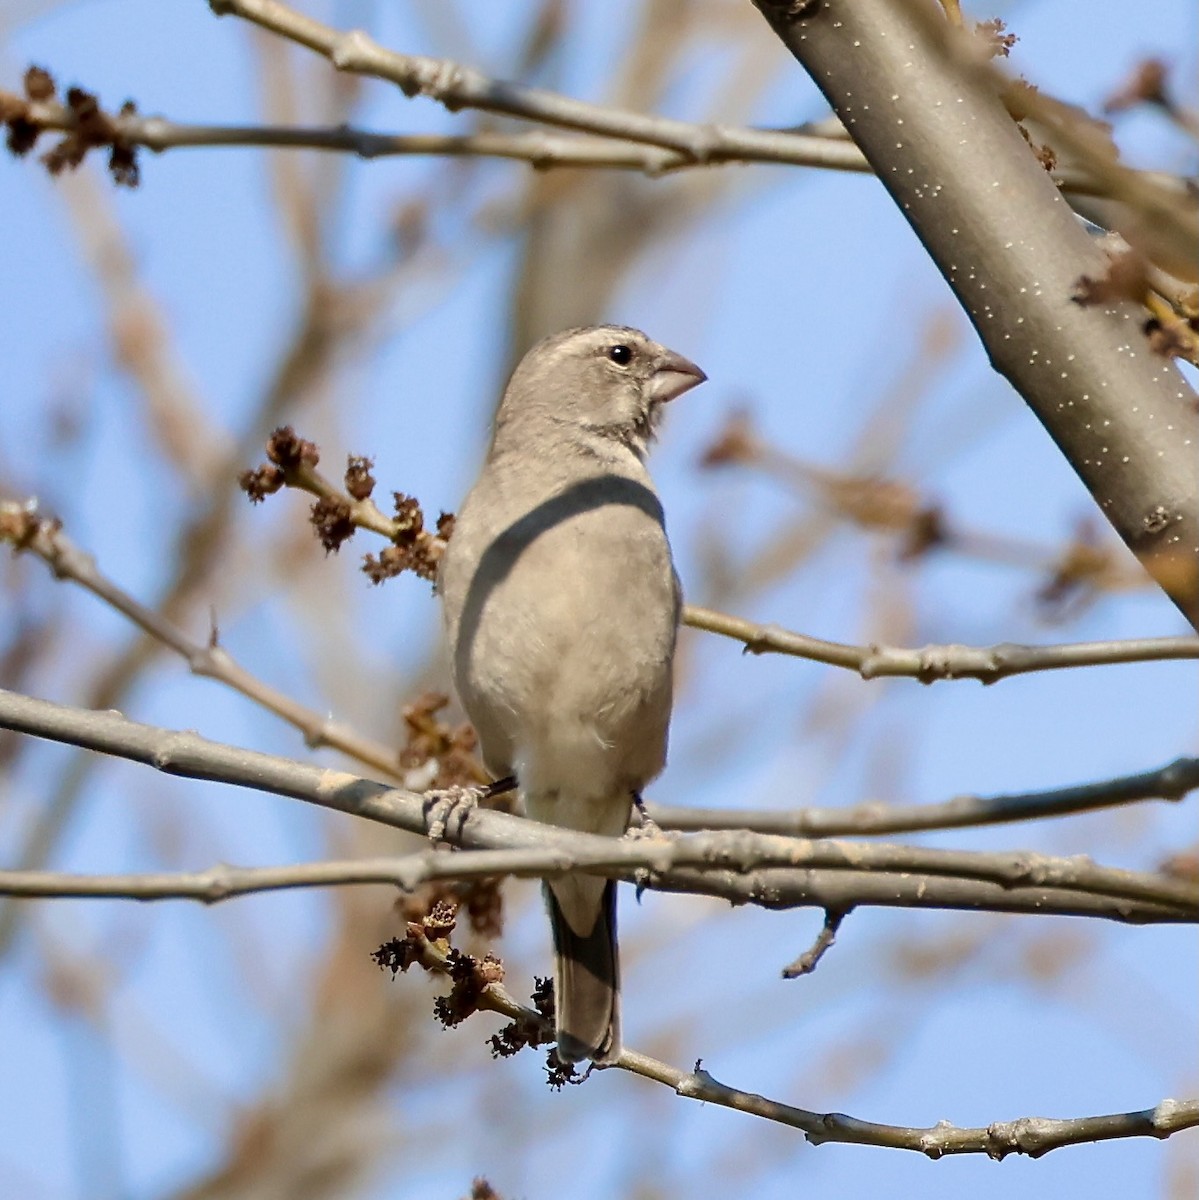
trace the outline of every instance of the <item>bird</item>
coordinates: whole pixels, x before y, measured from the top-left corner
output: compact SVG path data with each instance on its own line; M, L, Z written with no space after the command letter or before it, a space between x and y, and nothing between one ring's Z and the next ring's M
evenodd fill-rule
M515 777L526 817L562 828L613 837L625 835L634 801L665 766L673 690L673 663L682 601L661 505L645 463L665 406L707 379L694 363L628 326L602 325L568 329L540 340L518 363L502 395L482 470L460 508L439 566L438 584L455 689L478 736L483 763L494 778ZM611 1064L622 1053L615 881L576 871L543 883L555 950L555 1034L560 1061Z

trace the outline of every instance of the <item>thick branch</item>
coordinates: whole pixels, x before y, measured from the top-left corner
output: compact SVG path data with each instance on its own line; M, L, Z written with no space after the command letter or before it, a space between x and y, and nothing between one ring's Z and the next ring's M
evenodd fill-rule
M1169 878L1095 866L1086 859L1052 859L1024 853L986 854L901 846L875 846L809 841L738 832L673 839L622 840L579 834L477 807L451 821L445 837L466 849L555 849L567 854L567 865L628 879L659 890L706 894L777 909L812 904L831 911L869 905L1101 916L1122 922L1199 922L1199 886ZM195 734L166 731L128 721L119 714L86 712L0 690L0 726L146 763L165 773L232 784L299 799L419 833L427 831L431 799L354 776L208 741Z
M1145 314L1136 304L1082 307L1070 299L1080 276L1102 277L1107 261L1070 212L995 92L966 77L949 45L951 31L933 0L855 0L850 4L817 2L804 5L756 0L779 36L812 76L901 209L969 315L996 369L1020 392L1062 450L1116 530L1195 627L1199 626L1199 411L1194 394L1173 364L1152 354L1138 327Z

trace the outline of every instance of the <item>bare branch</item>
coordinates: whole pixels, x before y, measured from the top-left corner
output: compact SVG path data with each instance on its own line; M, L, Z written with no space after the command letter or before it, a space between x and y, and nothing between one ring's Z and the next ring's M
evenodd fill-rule
M362 30L343 32L300 13L277 0L209 0L216 15L234 15L325 56L336 69L395 83L408 97L426 96L454 112L469 108L672 150L694 163L709 163L753 154L760 161L788 161L790 134L775 131L731 128L720 125L701 125L593 104L545 90L494 79L464 64L386 50Z
M1199 787L1199 758L1180 758L1160 769L1103 781L1050 790L985 797L964 795L936 804L902 806L871 802L849 807L784 810L706 809L646 804L647 813L661 828L679 831L741 829L791 836L875 835L991 825L1069 815L1147 800L1179 801Z
M1163 1100L1152 1109L1071 1119L1025 1118L968 1129L941 1122L932 1127L906 1127L869 1122L839 1113L817 1113L723 1085L697 1063L690 1073L627 1048L610 1069L624 1070L673 1088L679 1096L740 1111L802 1131L810 1144L846 1143L912 1150L934 1159L949 1155L982 1153L999 1160L1013 1153L1037 1157L1064 1146L1136 1136L1166 1137L1199 1124L1199 1100ZM546 1038L553 1038L549 1023L540 1012L518 1003L501 983L491 983L474 998L476 1007L541 1030ZM449 974L448 953L440 945L421 939L420 963L439 974Z
M1040 646L1003 643L988 647L957 645L931 645L916 649L872 645L858 646L830 642L696 606L687 606L682 617L686 625L739 640L749 654L781 653L857 671L865 679L888 677L911 677L924 684L951 679L975 679L987 684L1024 673L1111 664L1199 658L1199 637L1190 636L1120 640Z
M783 968L782 975L783 979L793 979L813 972L827 951L834 945L837 932L848 913L844 911L826 911L822 927L812 946L798 957L795 961Z
M563 874L575 868L571 857L558 849L452 851L438 849L400 857L335 860L267 867L241 867L221 863L201 871L122 874L79 874L49 871L0 871L0 894L30 898L98 898L146 901L191 900L212 904L244 896L277 891L357 885L391 885L408 892L433 881L477 879L501 876L540 878Z
M1199 1124L1199 1100L1164 1100L1149 1110L1072 1119L1022 1118L1008 1122L996 1122L981 1128L960 1128L945 1122L926 1128L882 1125L835 1113L820 1114L782 1104L753 1093L742 1092L720 1083L697 1065L695 1071L673 1082L678 1095L743 1111L801 1129L810 1143L843 1142L917 1151L935 1160L947 1155L982 1153L999 1160L1012 1153L1038 1157L1063 1146L1135 1136L1164 1137Z
M388 134L345 125L308 127L187 123L125 109L105 114L106 128L118 143L159 153L174 149L239 147L305 149L351 154L366 160L391 157L482 157L524 162L536 169L583 168L630 170L657 177L689 169L734 164L786 165L871 174L872 169L856 145L844 136L804 130L719 126L721 142L707 157L632 137L555 135L542 130L519 133L484 131L460 135ZM0 90L0 112L12 112L34 130L73 133L79 128L79 116L72 107L57 101L30 101ZM1067 194L1104 197L1105 189L1091 176L1078 171L1052 171L1054 179ZM690 129L693 147L710 138L712 126L671 122ZM1181 189L1184 181L1164 173L1144 172L1160 187ZM603 112L617 112L606 106L592 106ZM641 116L643 122L658 122L659 118Z
M486 153L526 160L539 168L559 165L625 167L656 175L691 167L740 162L771 163L869 172L872 168L852 143L822 134L687 122L594 104L511 81L494 79L464 64L386 50L361 30L339 31L274 0L208 0L216 15L236 15L325 56L336 69L393 82L409 97L426 96L452 111L475 109L596 135L611 142L573 145L566 141L509 138L448 140L439 149L392 150L380 135L360 135L367 140L343 147L366 156L382 153ZM1107 195L1105 184L1086 171L1066 171L1056 179L1064 189L1082 194ZM1186 181L1168 175L1141 172L1155 188L1185 196ZM331 131L310 131L326 142ZM656 156L638 147L661 148ZM349 130L351 143L359 136Z
M1165 877L1096 866L1086 859L1053 859L1030 853L986 854L918 847L819 842L740 832L699 835L674 839L613 839L575 833L497 812L474 809L445 829L445 839L468 849L558 849L566 852L568 866L637 881L641 887L704 894L776 908L812 905L841 911L860 904L1102 916L1121 922L1199 922L1199 884ZM322 805L416 833L427 832L430 798L350 775L209 741L195 734L162 730L129 721L119 714L86 712L0 690L0 726L142 762L168 774L224 782Z
M29 551L46 563L57 578L74 582L105 602L150 636L183 658L192 674L219 681L297 728L310 748L331 747L394 779L401 776L396 750L362 737L347 725L321 716L248 672L219 645L215 629L207 644L194 641L164 616L144 606L100 571L93 557L71 541L56 522L38 516L36 500L24 503L0 502L0 542L9 542L16 551Z
M912 677L926 684L945 679L976 679L986 684L1029 672L1121 663L1199 658L1199 637L1152 638L1042 646L1002 643L994 646L932 645L917 649L873 645L864 647L831 642L696 606L685 606L681 619L688 626L740 640L748 653L777 652L855 670L865 679L888 677ZM277 485L304 491L338 505L348 528L362 528L394 540L402 524L382 513L369 497L355 498L340 489L301 456L295 455L277 471ZM288 442L300 446L312 446L288 430L275 432L272 444L285 432ZM262 470L245 475L243 485L254 496L253 485ZM442 551L442 541L428 534L434 557ZM283 461L272 452L272 461Z

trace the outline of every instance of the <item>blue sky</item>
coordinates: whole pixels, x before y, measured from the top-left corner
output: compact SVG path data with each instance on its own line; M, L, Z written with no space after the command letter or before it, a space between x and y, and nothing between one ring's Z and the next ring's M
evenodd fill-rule
M819 928L818 914L745 911L678 897L623 898L627 1038L687 1066L698 1057L723 1082L807 1107L909 1125L1117 1111L1197 1093L1193 933L939 914L855 913L813 977L784 985L777 974ZM738 407L779 448L830 468L846 462L876 413L901 407L897 381L922 367L931 330L949 339L899 434L866 438L866 456L938 500L964 524L1048 544L1062 543L1092 504L1048 438L987 361L943 283L878 185L865 176L738 167L737 185L714 210L638 259L605 315L640 327L703 365L711 380L673 409L653 462L688 595L704 600L716 535L734 569L808 510L775 482L746 471L700 472L696 460ZM303 1023L305 986L334 920L323 897L277 896L202 908L64 902L31 910L0 975L0 1195L159 1197L212 1168L238 1109L282 1075L288 1035ZM664 802L727 806L847 804L872 796L909 801L1059 785L1149 768L1196 749L1194 666L1167 663L1019 678L994 686L858 680L810 662L742 656L733 642L688 633L670 766L652 794ZM1198 1163L1193 1136L1061 1150L1038 1162L942 1161L855 1147L807 1147L797 1135L609 1073L563 1095L547 1093L534 1055L491 1064L477 1022L448 1034L425 1031L382 1107L397 1148L369 1197L458 1196L482 1173L506 1196L556 1196L569 1170L582 1196L620 1195L655 1178L662 1195L785 1195L996 1196L1165 1196ZM0 162L0 275L7 293L0 400L0 483L40 498L129 592L152 601L168 578L174 529L198 505L146 436L135 388L112 360L104 303L63 189L32 162ZM392 299L380 338L295 420L337 462L346 451L373 454L382 487L416 494L431 512L455 507L474 473L505 366L516 244L483 237L451 205L431 215L432 250ZM268 157L256 150L143 155L140 190L96 194L124 228L140 280L168 320L179 362L213 428L235 439L294 320L301 281L274 206ZM333 560L261 549L303 539L303 505L288 495L238 513L240 551L212 595L227 648L262 677L382 738L396 736L395 705L417 690L439 618L427 586L409 577L372 590L348 552ZM736 603L738 612L832 639L983 643L1181 633L1177 612L1151 591L1104 600L1065 628L1045 627L1032 601L1033 573L945 558L905 570L865 534L840 528L798 571ZM34 61L116 103L201 123L261 120L260 59L247 29L198 2L25 0L1 19L5 89ZM111 763L96 771L52 865L89 872L302 860L333 852L336 823L286 802L237 795ZM1193 5L1167 0L1145 8L1039 0L1001 6L1019 41L1014 67L1092 111L1143 55L1166 57L1194 103L1196 24ZM980 848L1029 847L1145 869L1194 841L1193 801L1045 825L936 835L930 843ZM281 754L307 754L293 730L164 658L126 700L130 716ZM396 205L429 185L439 166L420 160L349 164L329 237L337 270L368 270ZM38 671L39 694L67 702L126 635L122 621L89 597L39 583L41 603L60 606L72 636ZM595 100L625 51L631 4L577 3L554 87ZM362 23L393 48L447 54L452 31L433 6L347 2L309 8L343 29ZM8 861L70 757L54 746L27 752L0 796L0 854ZM752 112L759 123L792 123L820 115L816 93L760 28L743 24L772 73ZM507 76L531 5L458 4L477 67ZM368 82L354 121L383 131L458 130L466 119ZM1195 151L1151 114L1121 116L1116 135L1132 163L1193 173ZM544 921L528 891L501 949L520 978L548 966ZM53 988L62 955L111 979L100 1025L80 1018ZM724 51L707 41L663 101L663 112L695 117ZM506 163L475 177L500 200L521 182L523 167ZM454 1121L453 1152L417 1153L408 1139ZM949 947L958 955L925 985L915 966ZM304 60L302 80L317 89L323 65ZM76 432L55 435L54 412L69 415Z

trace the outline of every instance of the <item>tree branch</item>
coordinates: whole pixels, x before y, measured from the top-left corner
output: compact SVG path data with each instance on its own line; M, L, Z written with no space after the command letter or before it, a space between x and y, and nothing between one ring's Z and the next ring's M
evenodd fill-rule
M810 1144L847 1143L917 1151L934 1160L949 1155L981 1153L1000 1161L1011 1153L1038 1157L1064 1146L1136 1136L1166 1137L1199 1124L1199 1100L1163 1100L1152 1109L1071 1119L1025 1118L968 1129L941 1122L932 1127L908 1127L868 1122L840 1113L818 1113L721 1084L697 1062L690 1073L627 1048L610 1069L623 1070L671 1087L679 1096L736 1110L802 1131ZM542 1013L519 1003L501 983L491 983L475 997L475 1007L540 1030L548 1041L554 1035ZM447 952L440 945L421 939L420 963L432 971L448 976L450 970Z
M429 851L405 856L323 861L267 867L240 867L221 863L197 872L158 872L119 874L81 874L47 871L0 871L0 894L28 898L76 898L125 899L141 901L190 900L211 904L250 895L286 890L363 885L392 885L408 893L426 883L443 880L457 881L503 876L542 878L564 874L575 868L570 856L557 849L526 848L515 850Z
M248 672L218 643L215 626L207 643L196 642L162 615L146 607L100 571L94 558L70 540L56 521L39 517L35 500L24 502L0 502L0 543L8 541L16 552L27 551L41 559L57 577L78 584L130 620L134 625L183 658L193 675L217 680L300 730L309 749L332 748L393 779L401 776L396 750L358 735L350 726L322 716Z
M848 913L844 911L826 911L823 925L813 944L792 962L783 968L781 976L785 979L794 979L813 972L823 957L834 944L840 927Z
M1071 300L1080 276L1102 277L1107 261L1069 211L994 90L960 68L957 57L980 56L972 45L955 57L956 38L932 0L857 0L852 4L811 3L799 7L779 0L756 0L779 37L812 76L895 200L969 315L996 369L1020 392L1062 450L1117 532L1192 624L1199 629L1199 474L1193 467L1199 440L1199 409L1193 392L1175 366L1151 353L1137 326L1146 319L1142 307L1126 302L1083 307Z
M1180 758L1164 767L1130 776L1050 790L985 797L965 794L940 803L921 805L894 805L872 802L841 808L805 808L788 810L705 809L646 804L646 814L662 828L681 831L739 829L790 836L824 837L842 835L864 836L992 825L1069 815L1149 800L1179 801L1199 787L1199 758Z
M479 132L458 135L388 134L345 125L308 127L187 123L129 110L105 112L106 130L115 142L160 153L173 149L246 147L318 150L351 154L363 159L423 156L496 158L527 163L535 169L586 168L629 170L657 177L689 169L732 164L786 165L871 174L872 170L859 148L848 137L805 130L719 126L720 143L705 157L629 136L605 136L586 125L586 136L561 136L539 130L522 133ZM38 131L78 133L81 119L73 107L56 100L30 100L0 89L0 113L18 114L21 121ZM1058 185L1068 194L1104 199L1108 190L1091 175L1071 169L1050 172ZM689 129L691 148L711 142L713 126L673 121L671 127ZM1144 172L1158 187L1183 189L1185 181L1165 173ZM663 119L597 105L588 107L604 113L635 116L649 127ZM508 83L510 97L518 97L523 89ZM510 115L524 115L515 101ZM452 63L451 68L462 73L468 69Z
M687 606L682 619L686 625L741 641L747 653L781 653L857 671L864 679L887 677L911 677L925 684L948 679L976 679L986 684L1029 672L1148 661L1199 659L1199 636L1163 637L1039 646L1004 643L988 647L957 645L933 645L912 649L877 645L857 646L832 642L695 606Z
M870 803L848 808L778 811L716 810L650 805L647 810L661 827L674 830L738 829L797 836L866 835L1004 823L1079 812L1157 798L1178 800L1199 784L1199 760L1184 758L1157 770L1115 780L1062 789L987 798L965 795L940 804L897 807ZM1053 647L1027 647L1005 644L989 648L947 646L908 650L833 643L690 605L683 612L687 625L742 640L747 652L777 651L856 670L866 678L907 673L925 683L941 678L979 677L985 683L1024 671L1094 664L1194 656L1199 640L1191 638L1134 639L1126 642L1084 643ZM194 674L222 682L300 729L309 747L332 747L393 778L399 778L396 753L299 704L246 671L211 639L207 645L194 641L159 614L141 604L102 573L92 557L71 542L56 522L38 517L34 503L0 503L0 540L39 556L58 577L78 583L184 658ZM367 500L351 506L355 523L390 537L396 523ZM312 467L293 486L350 500Z
M1199 921L1199 887L1186 881L1096 866L1086 859L1054 859L1028 853L984 854L916 847L817 842L741 832L696 835L674 839L613 839L575 833L501 813L474 808L451 820L445 839L467 849L554 849L566 853L565 866L628 879L658 890L705 894L777 909L813 904L831 911L866 905L1085 915L1137 923L1187 923ZM81 711L0 690L0 726L144 763L168 774L227 783L310 802L420 834L428 831L432 799L347 774L212 742L195 734L162 730L129 721L118 713Z

